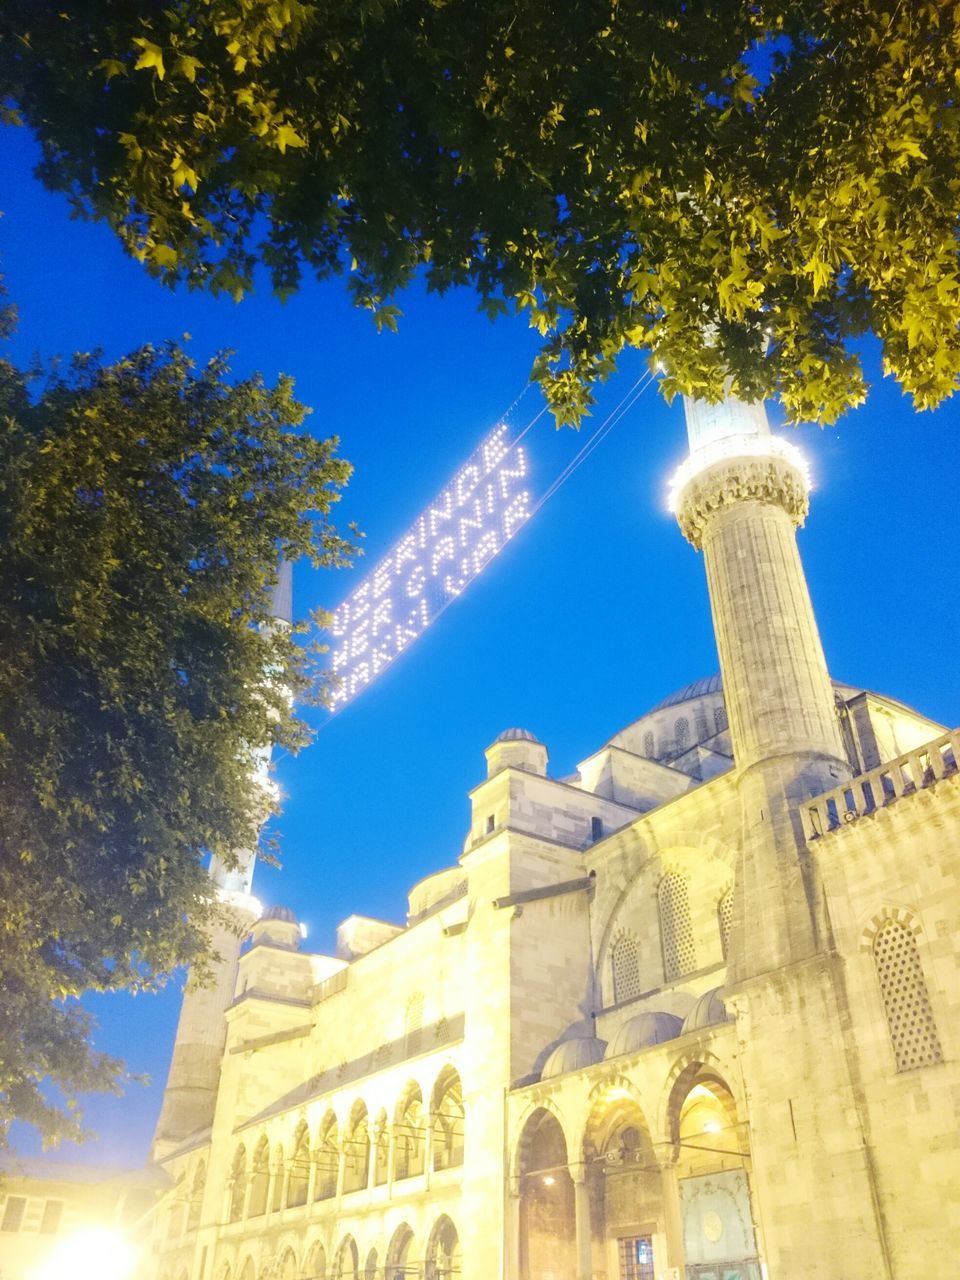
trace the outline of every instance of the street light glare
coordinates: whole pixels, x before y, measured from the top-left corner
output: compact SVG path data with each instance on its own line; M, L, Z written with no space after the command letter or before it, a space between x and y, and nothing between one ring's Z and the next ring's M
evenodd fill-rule
M130 1280L137 1261L138 1249L121 1232L101 1227L89 1227L64 1237L48 1256L36 1274L36 1280L97 1280Z

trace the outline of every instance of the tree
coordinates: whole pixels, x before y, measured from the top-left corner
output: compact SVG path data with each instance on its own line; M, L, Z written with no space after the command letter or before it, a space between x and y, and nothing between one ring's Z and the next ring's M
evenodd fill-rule
M12 1118L26 1119L49 1141L82 1133L75 1094L117 1086L123 1064L90 1050L89 1021L74 999L84 991L155 989L178 966L192 963L202 980L209 930L221 912L204 867L210 853L235 866L237 851L255 848L269 801L255 775L257 753L273 745L297 749L307 732L290 707L288 694L324 696L328 678L289 628L268 625L278 554L322 566L341 564L351 549L326 518L351 468L335 455L336 439L322 441L297 430L305 415L287 378L268 388L258 376L230 385L223 355L197 372L179 345L144 348L111 365L85 354L38 386L9 363L0 361L0 795L0 1146ZM41 1086L45 1078L62 1090L59 1099Z
M345 270L355 300L392 328L399 310L389 300L419 271L433 289L472 284L491 315L511 306L526 313L545 339L536 368L560 421L576 421L589 402L589 383L609 372L624 345L644 346L663 368L666 394L779 396L792 416L831 420L865 395L862 371L851 341L873 329L887 366L923 408L953 392L960 374L960 288L956 211L960 206L959 7L936 0L394 0L171 0L164 6L133 0L10 0L0 21L0 83L14 114L35 128L43 145L42 177L87 215L106 220L157 277L243 295L260 260L281 295L297 287L304 268L321 276Z

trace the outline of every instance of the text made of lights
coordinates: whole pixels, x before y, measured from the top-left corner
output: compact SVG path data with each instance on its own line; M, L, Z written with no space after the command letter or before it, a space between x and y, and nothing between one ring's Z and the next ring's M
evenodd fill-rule
M531 514L530 493L523 485L528 469L524 450L508 443L509 427L504 423L493 430L401 539L334 612L330 629L334 638L331 667L340 681L331 703L337 710L366 687L423 632L432 620L482 571Z

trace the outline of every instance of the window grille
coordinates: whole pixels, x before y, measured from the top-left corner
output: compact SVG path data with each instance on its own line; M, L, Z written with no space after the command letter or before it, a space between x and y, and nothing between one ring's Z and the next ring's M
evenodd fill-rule
M7 1196L1 1229L5 1232L16 1232L20 1230L26 1207L26 1198L18 1196Z
M732 923L733 891L728 889L720 900L717 911L722 953L724 959L728 958Z
M628 933L618 938L613 947L612 956L613 992L614 1003L619 1003L640 995L642 990L639 963L639 950L636 938Z
M724 731L728 726L727 716L724 706L715 707L714 714L714 719L715 729L717 733Z
M619 1243L619 1280L654 1280L654 1271L652 1241L650 1235L632 1238L620 1238Z
M899 921L889 919L880 927L874 940L874 959L881 993L898 1072L942 1061L943 1056L915 936L910 928Z
M696 953L690 911L687 879L678 873L669 873L661 881L658 892L665 979L669 981L696 969Z
M648 758L653 758L655 753L655 747L654 736L652 732L645 732L643 739L643 754Z
M63 1200L55 1200L49 1199L45 1201L40 1228L41 1234L54 1234L59 1230L64 1204Z
M686 717L680 717L675 721L674 731L676 750L681 753L688 748L690 732L689 727L689 722Z

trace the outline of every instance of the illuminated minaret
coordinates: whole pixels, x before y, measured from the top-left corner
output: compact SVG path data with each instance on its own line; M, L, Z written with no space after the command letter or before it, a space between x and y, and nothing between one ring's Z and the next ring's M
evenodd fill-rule
M234 1000L240 952L243 941L260 914L260 907L251 892L256 855L254 850L240 852L236 866L228 870L218 858L213 860L209 872L222 902L228 909L229 920L211 931L210 950L221 958L214 967L210 984L201 988L187 983L182 1002L171 1063L151 1152L153 1160L160 1160L188 1137L210 1126L214 1116L226 1031L225 1012ZM282 561L270 611L279 623L289 625L292 620L292 570L290 564ZM266 759L263 760L263 777L266 784Z
M730 968L733 979L751 977L811 955L823 945L823 927L794 815L799 801L835 786L849 774L824 654L796 542L796 530L808 512L809 482L805 463L795 446L771 434L763 407L728 398L715 406L692 400L685 401L690 453L672 482L672 504L685 537L703 553L743 813L743 836L736 875Z

